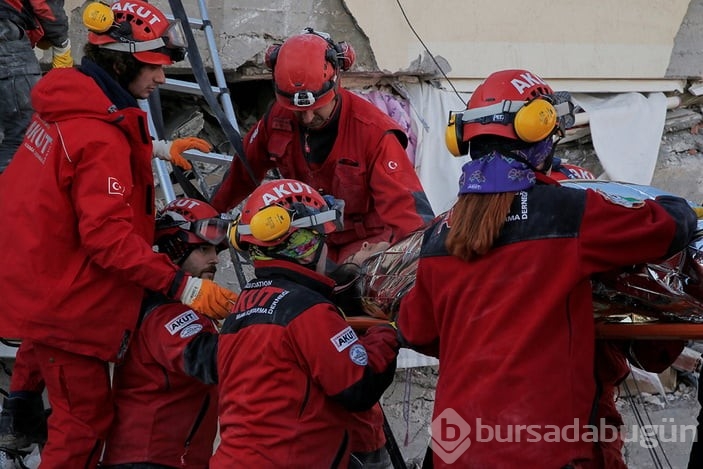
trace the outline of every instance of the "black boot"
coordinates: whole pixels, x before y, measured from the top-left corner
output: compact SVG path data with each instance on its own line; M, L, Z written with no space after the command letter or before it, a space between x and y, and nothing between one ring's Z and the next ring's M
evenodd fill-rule
M47 412L45 412L41 394L33 393L27 393L27 397L20 397L16 396L5 398L0 415L0 448L7 448L13 450L25 448L34 443L42 445L47 441Z

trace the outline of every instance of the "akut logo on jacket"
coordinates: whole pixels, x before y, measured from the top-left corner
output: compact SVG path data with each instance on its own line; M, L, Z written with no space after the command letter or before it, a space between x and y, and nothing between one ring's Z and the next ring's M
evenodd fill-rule
M54 141L48 132L49 127L47 123L37 117L35 117L30 123L26 131L23 146L29 150L42 164L44 164L51 149Z
M290 196L296 194L312 194L313 190L308 185L298 182L286 182L273 187L271 191L263 194L262 199L263 203L267 206L271 203L280 199L286 196Z
M125 12L130 13L137 16L145 21L151 25L155 24L161 21L161 19L149 9L142 6L138 6L131 2L120 2L118 1L112 5L111 9L115 11L121 12Z

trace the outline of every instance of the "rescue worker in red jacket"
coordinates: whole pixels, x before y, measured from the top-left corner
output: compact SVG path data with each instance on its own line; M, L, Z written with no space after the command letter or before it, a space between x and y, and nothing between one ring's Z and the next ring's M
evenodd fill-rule
M217 348L217 331L212 320L158 293L152 293L144 300L140 326L123 363L115 368L113 383L116 412L101 467L115 469L184 468L205 469L212 454L217 428L217 377L213 358ZM218 251L225 248L229 224L207 203L189 198L179 198L168 204L157 217L155 243L159 252L167 254L174 263L193 276L213 280L217 269Z
M393 120L372 104L340 86L340 74L353 65L355 54L347 42L334 42L327 34L308 29L302 34L293 36L280 45L271 46L267 52L267 63L273 71L276 100L266 114L246 135L243 141L247 159L258 180L269 170L276 167L283 178L296 178L320 191L345 201L344 228L329 236L329 259L340 264L361 250L365 243L371 246L400 239L432 219L433 214L425 193L404 149L408 138ZM236 159L210 202L216 209L225 212L238 204L256 187L240 161Z
M327 34L309 29L304 33L290 37L281 45L273 45L267 52L267 64L272 68L276 100L266 114L246 135L243 142L247 160L257 178L261 179L269 169L277 168L283 178L294 178L302 181L323 193L344 201L344 227L328 236L330 271L334 270L334 264L349 262L361 263L365 257L416 230L434 217L431 207L413 167L406 154L407 137L392 119L366 100L341 87L339 76L353 65L355 55L347 42L334 42ZM224 212L239 204L255 187L241 162L236 158L210 202L218 210ZM355 415L360 430L352 439L352 446L370 460L380 458L378 451L385 444L382 410L378 405L368 412Z
M30 100L30 90L40 78L42 72L39 61L34 52L34 47L38 44L40 48L46 49L50 48L52 52L52 67L61 68L73 66L70 40L68 34L68 19L64 9L64 0L0 0L0 174L4 171L21 142L25 131L33 112Z
M219 337L217 368L219 379L219 412L221 441L210 463L210 469L237 467L273 468L278 467L348 467L350 460L350 422L352 413L367 410L376 403L393 379L398 348L396 330L389 326L371 327L363 337L358 337L331 300L334 282L324 274L326 262L326 235L334 231L340 215L313 187L296 180L284 179L267 182L255 190L246 202L240 220L232 227L230 239L234 245L247 250L254 263L255 276L243 289L232 313L225 321Z
M696 229L696 216L684 199L667 195L628 206L594 191L537 183L546 180L555 146L554 135L566 126L572 109L563 93L555 93L543 79L526 70L504 70L491 74L474 92L465 111L453 114L450 120L449 145L456 155L469 153L473 159L463 166L458 199L452 209L426 229L414 286L401 300L398 318L399 332L411 347L438 357L442 366L437 386L433 422L433 462L436 467L448 466L505 468L524 467L556 468L577 467L594 459L593 431L589 431L591 412L599 398L594 377L594 325L590 275L633 264L663 259L687 246Z
M31 342L52 410L48 423L48 440L42 452L42 467L96 467L113 415L108 363L122 360L136 328L144 289L160 292L212 317L224 317L236 295L212 281L193 277L174 265L166 255L154 253L151 247L154 233L154 185L151 167L152 147L144 113L135 99L144 99L165 80L163 67L184 56L183 42L178 43L178 27L152 5L137 0L89 7L103 8L104 30L92 23L81 67L51 70L31 91L35 113L20 148L0 180L0 215L6 220L0 233L0 241L14 247L1 253L0 292L4 302L1 336L20 338Z

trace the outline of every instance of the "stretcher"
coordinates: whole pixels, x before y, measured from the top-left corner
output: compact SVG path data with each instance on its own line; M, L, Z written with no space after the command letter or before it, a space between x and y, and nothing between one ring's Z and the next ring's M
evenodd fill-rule
M594 316L597 337L611 339L664 339L703 340L703 220L699 220L697 233L687 248L659 263L635 265L592 277ZM392 320L397 313L400 301L413 285L423 233L418 231L392 245L387 249L371 256L361 264L356 287L360 310L346 319L356 329L361 331L371 326ZM591 189L602 192L624 204L636 204L648 199L671 194L653 187L619 182L592 180L564 180L561 185L581 189Z

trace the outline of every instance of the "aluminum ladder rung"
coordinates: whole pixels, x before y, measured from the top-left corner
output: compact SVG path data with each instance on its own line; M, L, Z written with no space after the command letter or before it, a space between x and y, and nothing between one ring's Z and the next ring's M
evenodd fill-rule
M171 78L167 78L165 83L159 86L160 90L165 90L179 92L193 95L202 96L202 91L197 83ZM218 97L222 94L223 90L215 86L210 86L212 92Z
M189 161L197 161L205 163L216 164L218 165L229 164L234 160L232 155L221 154L212 152L208 153L204 153L194 149L183 151Z
M205 24L203 20L199 18L196 18L188 17L188 21L191 28L193 28L201 30L203 29ZM172 21L176 18L171 14L165 14L166 18L170 21Z

